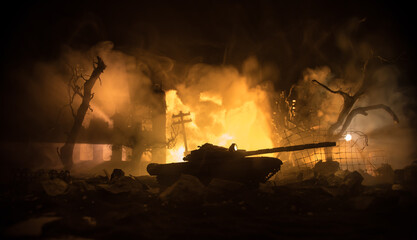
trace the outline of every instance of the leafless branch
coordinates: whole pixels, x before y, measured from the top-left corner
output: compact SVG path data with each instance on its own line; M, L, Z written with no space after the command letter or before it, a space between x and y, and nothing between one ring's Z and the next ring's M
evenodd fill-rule
M89 80L88 79L88 77L86 78L82 75L84 74L80 74L80 78L84 80L85 81Z
M170 149L174 147L175 147L177 138L179 134L179 129L175 127L173 126L175 125L171 125L171 131L170 135L171 135L169 139L168 139L166 144L168 149Z
M350 98L353 97L348 94L340 90L338 90L336 91L331 89L327 86L321 83L316 80L312 80L312 82L317 84L324 88L328 91L335 94L338 94L345 98Z
M341 129L337 135L335 136L339 137L343 134L351 123L351 122L356 115L360 114L366 116L368 115L368 111L380 109L385 110L393 119L394 123L399 123L399 119L393 110L389 107L383 104L376 104L378 105L373 105L365 107L359 107L355 109L352 110L346 118L346 119Z
M89 108L92 112L93 111L90 105L90 102L94 95L91 92L94 85L97 80L106 67L106 66L102 60L98 55L97 57L97 62L95 63L93 71L88 80L85 81L82 87L78 86L77 81L81 78L83 78L81 74L78 73L77 69L72 68L73 76L70 80L68 84L68 94L70 98L70 105L72 113L74 117L74 122L65 144L61 147L59 151L61 160L64 165L65 169L71 169L73 163L72 156L75 142L79 132L82 127L82 123ZM76 112L76 114L72 108L72 104L76 95L82 96L82 101ZM82 90L83 94L80 94Z

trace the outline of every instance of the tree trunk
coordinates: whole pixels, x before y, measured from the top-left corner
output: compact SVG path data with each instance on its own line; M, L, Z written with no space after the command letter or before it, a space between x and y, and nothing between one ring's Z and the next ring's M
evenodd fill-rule
M74 146L77 137L82 125L86 113L89 108L89 104L93 96L91 92L94 85L97 80L106 67L106 66L100 57L97 57L97 64L94 69L90 77L84 84L84 92L82 96L82 102L80 106L77 111L76 115L74 117L74 122L65 144L60 148L59 153L62 162L66 170L71 170L73 163L73 154Z

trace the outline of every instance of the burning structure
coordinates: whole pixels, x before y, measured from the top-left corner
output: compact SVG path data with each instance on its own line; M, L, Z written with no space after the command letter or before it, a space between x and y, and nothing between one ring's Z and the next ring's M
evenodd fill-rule
M11 24L5 28L7 37L3 38L1 75L4 82L1 91L2 133L0 137L2 203L2 237L64 238L121 238L170 239L195 237L228 239L233 238L351 238L415 239L416 189L416 105L413 81L415 60L414 36L409 35L412 28L408 6L376 2L346 3L320 2L232 1L200 1L112 2L33 3L18 11L22 14L2 20ZM238 146L252 154L255 149L277 149L295 145L314 145L320 142L336 142L336 147L307 149L279 153L268 151L269 155L247 159L243 152L216 146ZM145 171L147 165L152 174L174 176L168 184L161 184ZM170 171L160 166L184 166ZM261 179L249 184L252 175Z

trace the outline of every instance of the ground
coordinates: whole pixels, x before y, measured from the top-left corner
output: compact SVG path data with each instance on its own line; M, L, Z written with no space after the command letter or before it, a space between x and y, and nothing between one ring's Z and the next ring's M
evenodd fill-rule
M279 185L272 182L253 188L229 182L218 182L215 187L194 185L187 180L182 184L171 187L170 191L157 183L153 177L142 177L124 176L110 180L103 176L77 178L62 174L52 174L44 173L36 175L20 175L20 181L15 179L13 184L3 185L1 196L2 239L53 239L57 238L76 239L223 239L417 239L416 196L413 192L389 184L366 187L362 185L350 188L325 184L315 179Z

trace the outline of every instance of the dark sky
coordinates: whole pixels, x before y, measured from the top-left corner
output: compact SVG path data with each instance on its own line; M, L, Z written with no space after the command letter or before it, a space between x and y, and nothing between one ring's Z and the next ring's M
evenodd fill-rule
M348 19L355 17L368 19L357 34L358 39L372 35L378 38L386 38L380 43L398 44L395 50L411 50L414 40L413 14L410 5L395 1L390 2L378 1L271 1L266 0L256 1L168 1L155 0L151 1L35 1L6 8L4 10L14 14L3 15L3 60L15 62L39 60L50 60L58 57L62 45L69 45L74 48L88 48L100 41L109 40L115 43L116 48L127 50L133 47L140 47L182 61L190 61L195 58L203 58L205 62L216 64L222 63L225 47L232 48L228 62L236 65L250 54L258 55L262 61L284 62L282 53L272 49L281 49L277 34L282 34L288 39L296 57L300 57L294 49L302 47L303 35L306 29L317 24L317 34L323 32L333 32L344 25ZM332 50L322 48L324 52Z
M86 50L100 41L108 40L114 42L115 48L128 54L138 48L171 58L180 63L189 64L200 62L211 64L232 64L239 68L248 56L256 56L262 64L271 64L280 69L280 82L275 84L276 90L287 89L301 76L303 69L322 65L343 65L350 58L335 46L337 33L345 28L351 18L366 19L359 29L350 33L353 42L366 42L373 46L378 54L388 59L395 59L403 72L402 85L414 85L415 42L414 9L410 4L394 1L270 1L266 0L256 1L211 1L207 0L191 1L168 1L152 0L150 1L34 1L3 6L3 11L11 14L2 14L1 75L2 84L1 95L2 128L8 129L14 118L24 118L25 105L32 100L25 94L25 80L16 77L18 71L30 71L30 67L36 62L52 62L60 57L62 46L69 46L74 49ZM10 112L17 112L10 118Z
M413 14L411 5L395 1L386 3L382 1L297 1L213 1L204 0L198 1L168 1L155 0L151 1L38 1L6 7L4 10L14 14L3 15L3 52L7 59L19 62L23 59L34 60L54 59L58 56L61 45L66 44L76 48L87 48L103 40L109 40L115 43L116 48L123 49L138 47L151 50L175 59L186 61L200 56L210 63L221 63L225 46L233 46L238 49L230 55L230 63L236 63L250 54L262 55L268 60L277 60L278 56L268 56L267 52L273 47L282 48L279 44L271 46L279 33L285 34L290 41L301 46L303 31L313 24L317 24L320 31L327 31L331 32L345 24L348 19L355 17L368 19L357 36L362 38L367 34L389 39L388 43L401 44L406 49L414 44Z

